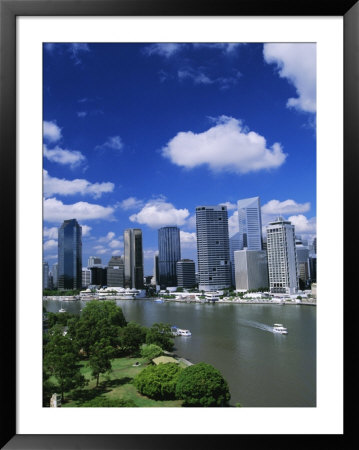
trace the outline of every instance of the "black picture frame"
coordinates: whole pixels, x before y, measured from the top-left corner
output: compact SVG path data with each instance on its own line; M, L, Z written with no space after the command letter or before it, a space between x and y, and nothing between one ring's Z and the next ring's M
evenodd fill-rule
M16 204L16 17L23 16L342 16L344 20L344 182L345 233L353 237L344 243L344 255L349 256L358 239L355 224L352 192L357 178L359 153L357 145L359 140L359 2L355 0L343 0L339 2L311 1L290 2L282 0L249 0L205 2L197 0L81 0L0 0L0 96L0 178L4 216L2 222L2 262L3 286L9 287L4 296L2 306L4 332L1 348L2 378L1 401L3 412L1 439L1 448L10 449L115 449L161 449L194 448L203 444L215 448L252 444L258 439L266 443L268 438L278 438L273 435L133 435L16 435L16 291L16 219L17 215ZM354 330L354 316L346 306L347 329ZM354 276L354 271L348 269L344 274L344 284L346 288ZM345 435L352 431L352 422L348 417L345 423ZM297 435L298 442L304 442L308 436ZM346 368L352 359L346 357ZM332 439L345 436L332 435Z

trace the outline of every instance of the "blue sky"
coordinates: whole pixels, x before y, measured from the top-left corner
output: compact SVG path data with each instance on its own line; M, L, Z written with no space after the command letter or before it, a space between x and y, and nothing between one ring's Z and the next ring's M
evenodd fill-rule
M154 254L157 250L157 231L161 226L176 225L181 229L181 256L196 259L195 208L199 205L227 204L230 234L234 233L238 224L235 206L238 199L257 196L261 199L263 226L279 214L294 222L297 234L311 241L316 234L316 44L237 44L217 43L117 44L68 43L62 44L43 44L43 82L44 258L51 265L57 261L57 229L64 219L76 218L83 227L83 266L87 265L88 256L99 256L106 265L112 255L123 255L123 231L127 228L142 228L146 276L152 274Z

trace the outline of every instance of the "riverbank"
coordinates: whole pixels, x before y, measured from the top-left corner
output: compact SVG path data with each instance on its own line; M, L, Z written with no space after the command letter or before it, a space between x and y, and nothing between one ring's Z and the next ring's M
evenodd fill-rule
M165 299L146 297L141 297L140 300L153 301L160 300L163 302L188 303L203 304L213 303L224 304L258 304L281 305L303 305L316 306L316 301L309 301L304 299L301 301L284 301L282 302L270 300L242 299L238 299L230 300L229 298L216 300L217 301L210 301L191 299L176 298L174 299ZM63 302L76 301L108 300L130 300L121 296L109 296L105 298L96 296L92 297L80 298L77 295L71 298L67 297L55 296L50 296L48 297L44 296L42 300L49 301L59 301Z

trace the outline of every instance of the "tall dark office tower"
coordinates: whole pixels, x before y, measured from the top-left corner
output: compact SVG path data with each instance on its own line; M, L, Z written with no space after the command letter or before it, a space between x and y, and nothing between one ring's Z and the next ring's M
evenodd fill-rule
M180 236L180 231L178 227L163 227L158 230L158 245L159 253L158 257L159 275L159 283L162 289L164 287L177 286L176 263L181 259Z
M74 289L82 289L82 228L78 223L76 219L71 219L69 220L65 220L58 230L58 286L59 290Z
M218 205L220 206L200 206L196 208L197 253L198 257L199 283L199 290L207 291L228 288L231 284L230 258L228 224L228 215L226 206Z
M90 267L91 273L91 283L92 285L103 286L107 286L107 268L102 267L98 267L94 266L96 267Z
M176 265L177 273L177 279L178 287L189 288L194 288L196 284L195 271L195 261L188 259L183 259L178 261Z
M142 229L126 229L124 232L124 263L125 283L125 287L139 289L143 289L144 285L143 281L144 277L143 258Z
M107 271L107 286L110 287L124 287L124 263L123 259L119 256L112 256L108 264Z

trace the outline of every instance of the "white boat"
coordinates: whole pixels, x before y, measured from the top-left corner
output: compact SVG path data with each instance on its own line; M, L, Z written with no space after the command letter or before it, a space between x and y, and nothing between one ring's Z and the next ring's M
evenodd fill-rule
M273 332L274 332L282 334L288 334L287 328L286 328L281 324L275 323L273 326Z
M66 312L66 310L65 309L61 307L59 310L60 313Z
M183 329L177 329L177 335L182 336L191 336L191 332L189 330Z

